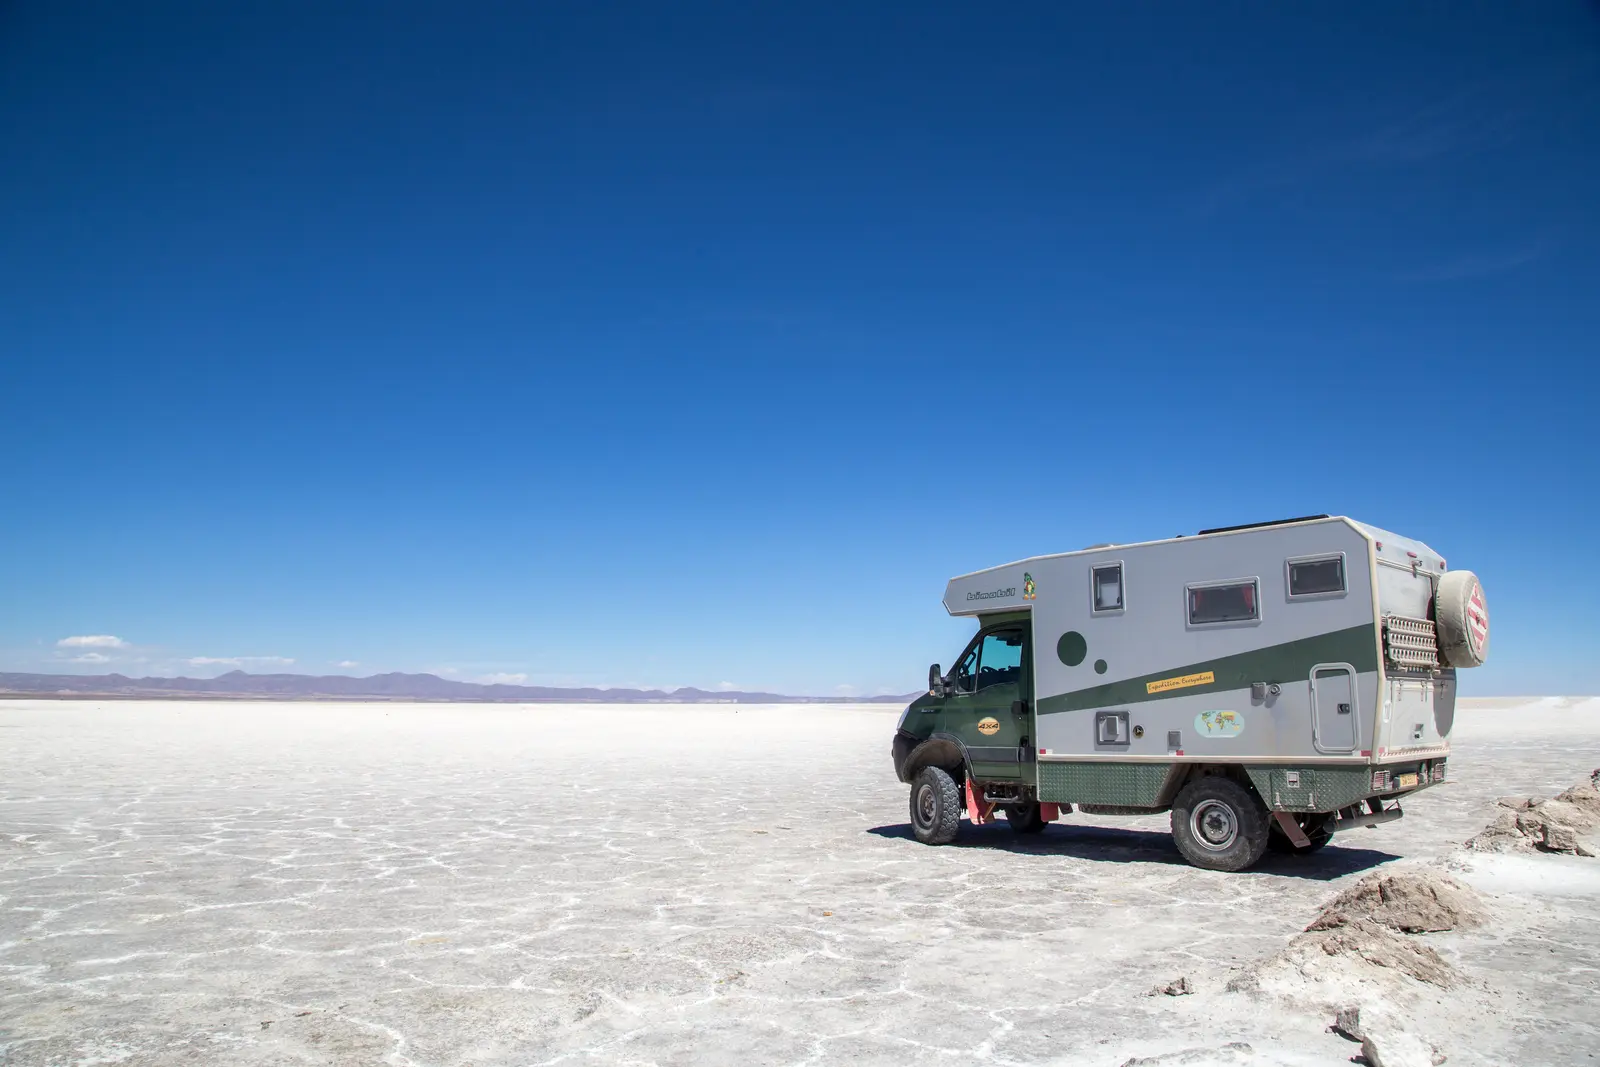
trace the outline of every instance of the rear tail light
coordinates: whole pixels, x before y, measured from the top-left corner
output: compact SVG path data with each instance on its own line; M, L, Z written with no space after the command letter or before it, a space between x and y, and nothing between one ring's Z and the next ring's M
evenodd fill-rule
M1386 770L1376 770L1372 772L1371 787L1374 790L1386 790L1389 786L1389 772Z

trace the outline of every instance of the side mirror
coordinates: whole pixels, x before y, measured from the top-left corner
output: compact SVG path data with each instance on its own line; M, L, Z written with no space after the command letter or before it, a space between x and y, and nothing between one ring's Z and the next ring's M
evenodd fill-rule
M944 681L938 662L930 665L928 677L928 690L930 695L941 698L946 695Z

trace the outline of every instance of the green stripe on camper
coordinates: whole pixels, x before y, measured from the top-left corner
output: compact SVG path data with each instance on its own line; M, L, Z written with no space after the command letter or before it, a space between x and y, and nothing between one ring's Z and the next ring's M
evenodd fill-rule
M1164 698L1243 689L1255 682L1286 684L1309 681L1311 668L1318 663L1349 663L1361 674L1378 670L1377 638L1372 623L1210 660L1175 666L1141 676L1039 699L1037 712L1042 715L1156 700ZM1182 682L1180 686L1162 687L1159 683ZM1202 683L1193 676L1211 676Z

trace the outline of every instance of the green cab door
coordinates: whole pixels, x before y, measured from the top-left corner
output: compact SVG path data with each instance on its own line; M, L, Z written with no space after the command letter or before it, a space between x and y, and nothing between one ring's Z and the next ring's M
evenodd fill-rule
M1029 623L1009 623L979 634L951 674L955 685L944 702L942 731L959 739L966 748L974 778L981 780L1019 779L1031 765L1028 746L1031 665L1028 661Z

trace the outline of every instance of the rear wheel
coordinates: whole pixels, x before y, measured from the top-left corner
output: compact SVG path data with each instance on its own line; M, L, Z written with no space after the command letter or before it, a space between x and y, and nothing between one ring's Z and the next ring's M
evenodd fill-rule
M1192 781L1180 791L1172 806L1171 821L1173 837L1184 858L1194 866L1209 870L1238 871L1253 866L1264 854L1268 841L1268 817L1265 807L1256 796L1239 783L1224 777L1204 777Z
M1005 810L1008 823L1015 832L1022 834L1036 834L1041 832L1049 825L1042 816L1039 802L1024 802L1006 806Z
M961 807L960 790L951 775L941 768L930 766L922 769L913 779L910 797L910 817L915 838L926 844L944 844L954 840L959 830Z
M1296 813L1294 817L1310 843L1305 846L1296 846L1278 827L1275 821L1270 824L1269 845L1274 851L1302 855L1308 855L1321 849L1331 841L1336 814Z

